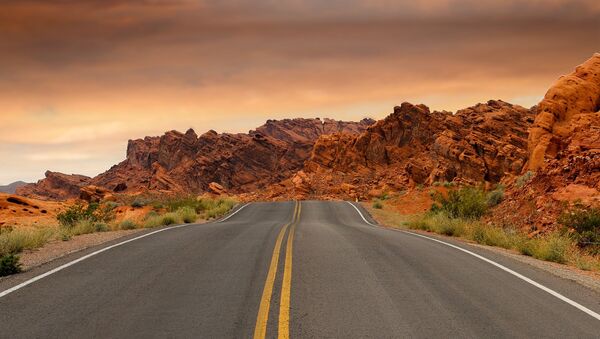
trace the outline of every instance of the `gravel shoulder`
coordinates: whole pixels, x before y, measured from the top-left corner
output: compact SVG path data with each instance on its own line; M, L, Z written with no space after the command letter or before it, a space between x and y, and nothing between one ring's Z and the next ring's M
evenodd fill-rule
M126 236L143 231L143 229L136 229L134 230L123 230L104 232L86 234L75 236L68 241L54 240L48 243L42 247L34 250L26 250L19 254L23 270L29 270L72 253L80 251L90 247L95 246Z

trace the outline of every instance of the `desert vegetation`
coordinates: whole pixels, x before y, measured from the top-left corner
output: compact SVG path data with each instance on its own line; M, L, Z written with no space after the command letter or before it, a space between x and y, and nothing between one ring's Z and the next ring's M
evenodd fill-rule
M479 244L498 247L516 251L522 254L546 261L572 265L581 269L600 271L600 210L596 208L586 208L577 204L570 208L566 208L559 221L562 226L554 230L532 236L527 234L514 225L495 225L490 222L485 222L483 217L496 205L503 200L504 187L499 185L494 190L486 191L479 187L466 187L451 189L446 192L432 190L433 205L427 213L401 218L392 211L385 211L385 205L381 206L374 214L389 214L383 217L388 224L415 230L421 230L465 239Z
M60 227L4 227L0 228L0 276L12 274L20 272L19 253L25 250L33 250L41 247L50 241L67 241L78 235L100 232L158 227L214 219L226 214L235 205L236 201L229 198L214 198L190 196L183 196L179 197L157 198L148 197L138 198L121 203L110 201L99 203L77 203L69 207L56 216ZM146 207L150 209L143 217L138 220L127 218L119 220L117 213L119 208L133 209Z

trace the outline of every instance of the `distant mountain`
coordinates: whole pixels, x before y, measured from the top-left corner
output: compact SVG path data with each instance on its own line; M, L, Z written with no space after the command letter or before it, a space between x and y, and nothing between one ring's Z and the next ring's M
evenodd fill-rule
M5 193L14 194L17 188L29 184L27 183L22 181L18 181L4 186L0 186L0 191L1 193Z

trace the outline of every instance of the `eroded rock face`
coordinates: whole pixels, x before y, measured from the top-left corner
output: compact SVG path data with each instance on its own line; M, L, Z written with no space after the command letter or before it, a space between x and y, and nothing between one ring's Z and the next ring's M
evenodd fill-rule
M598 129L600 118L600 53L596 53L594 56L578 67L572 74L562 77L549 89L539 107L539 112L530 131L529 142L529 150L530 154L529 165L530 170L537 170L545 167L547 161L557 158L560 152L566 150L570 153L598 148L597 139L594 139L594 134L598 136Z
M372 189L388 189L397 190L417 184L430 184L436 181L458 181L468 183L499 182L507 175L515 175L520 173L527 160L527 129L533 121L534 113L528 109L501 101L491 101L458 111L455 115L448 112L431 112L427 106L405 103L395 108L392 114L368 128L365 132L357 136L341 134L325 135L319 138L305 167L307 179L303 180L315 196L327 196L366 197Z
M530 131L528 148L530 155L528 165L530 180L514 186L508 190L502 203L496 210L492 217L496 223L502 224L525 225L529 231L535 233L553 229L559 226L556 221L568 203L578 202L588 206L600 206L600 54L596 54L577 68L572 74L561 77L548 91L543 100L539 105L539 112Z
M199 136L191 129L185 133L170 131L159 137L150 137L128 141L126 160L94 178L83 177L82 181L70 182L80 177L56 173L22 191L23 195L33 193L55 199L79 198L81 192L87 198L96 200L97 196L81 190L82 187L90 185L116 192L132 193L146 191L164 191L178 193L198 193L212 191L219 185L218 191L236 193L254 191L290 177L302 168L304 162L309 156L315 141L322 135L329 133L342 133L355 134L363 131L375 121L367 119L360 122L344 122L327 119L323 120L318 119L300 119L270 120L264 125L246 134L220 134L211 130Z
M92 179L86 176L74 174L70 175L57 172L45 171L45 179L40 180L36 183L27 185L17 188L16 194L24 196L28 196L43 199L62 200L79 196L80 192L80 188L89 185Z

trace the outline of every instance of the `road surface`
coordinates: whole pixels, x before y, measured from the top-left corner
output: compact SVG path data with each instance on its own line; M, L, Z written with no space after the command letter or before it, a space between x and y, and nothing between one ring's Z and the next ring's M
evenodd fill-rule
M0 336L6 338L260 338L340 338L469 337L474 338L511 337L600 338L600 321L567 301L583 306L593 313L600 313L600 298L597 294L576 284L486 250L453 242L516 272L567 299L563 300L539 287L470 254L438 242L415 235L369 225L354 206L345 202L304 202L251 203L225 221L170 229L123 244L73 264L68 263L99 248L73 255L60 261L0 282ZM64 263L67 267L4 295L1 292Z

